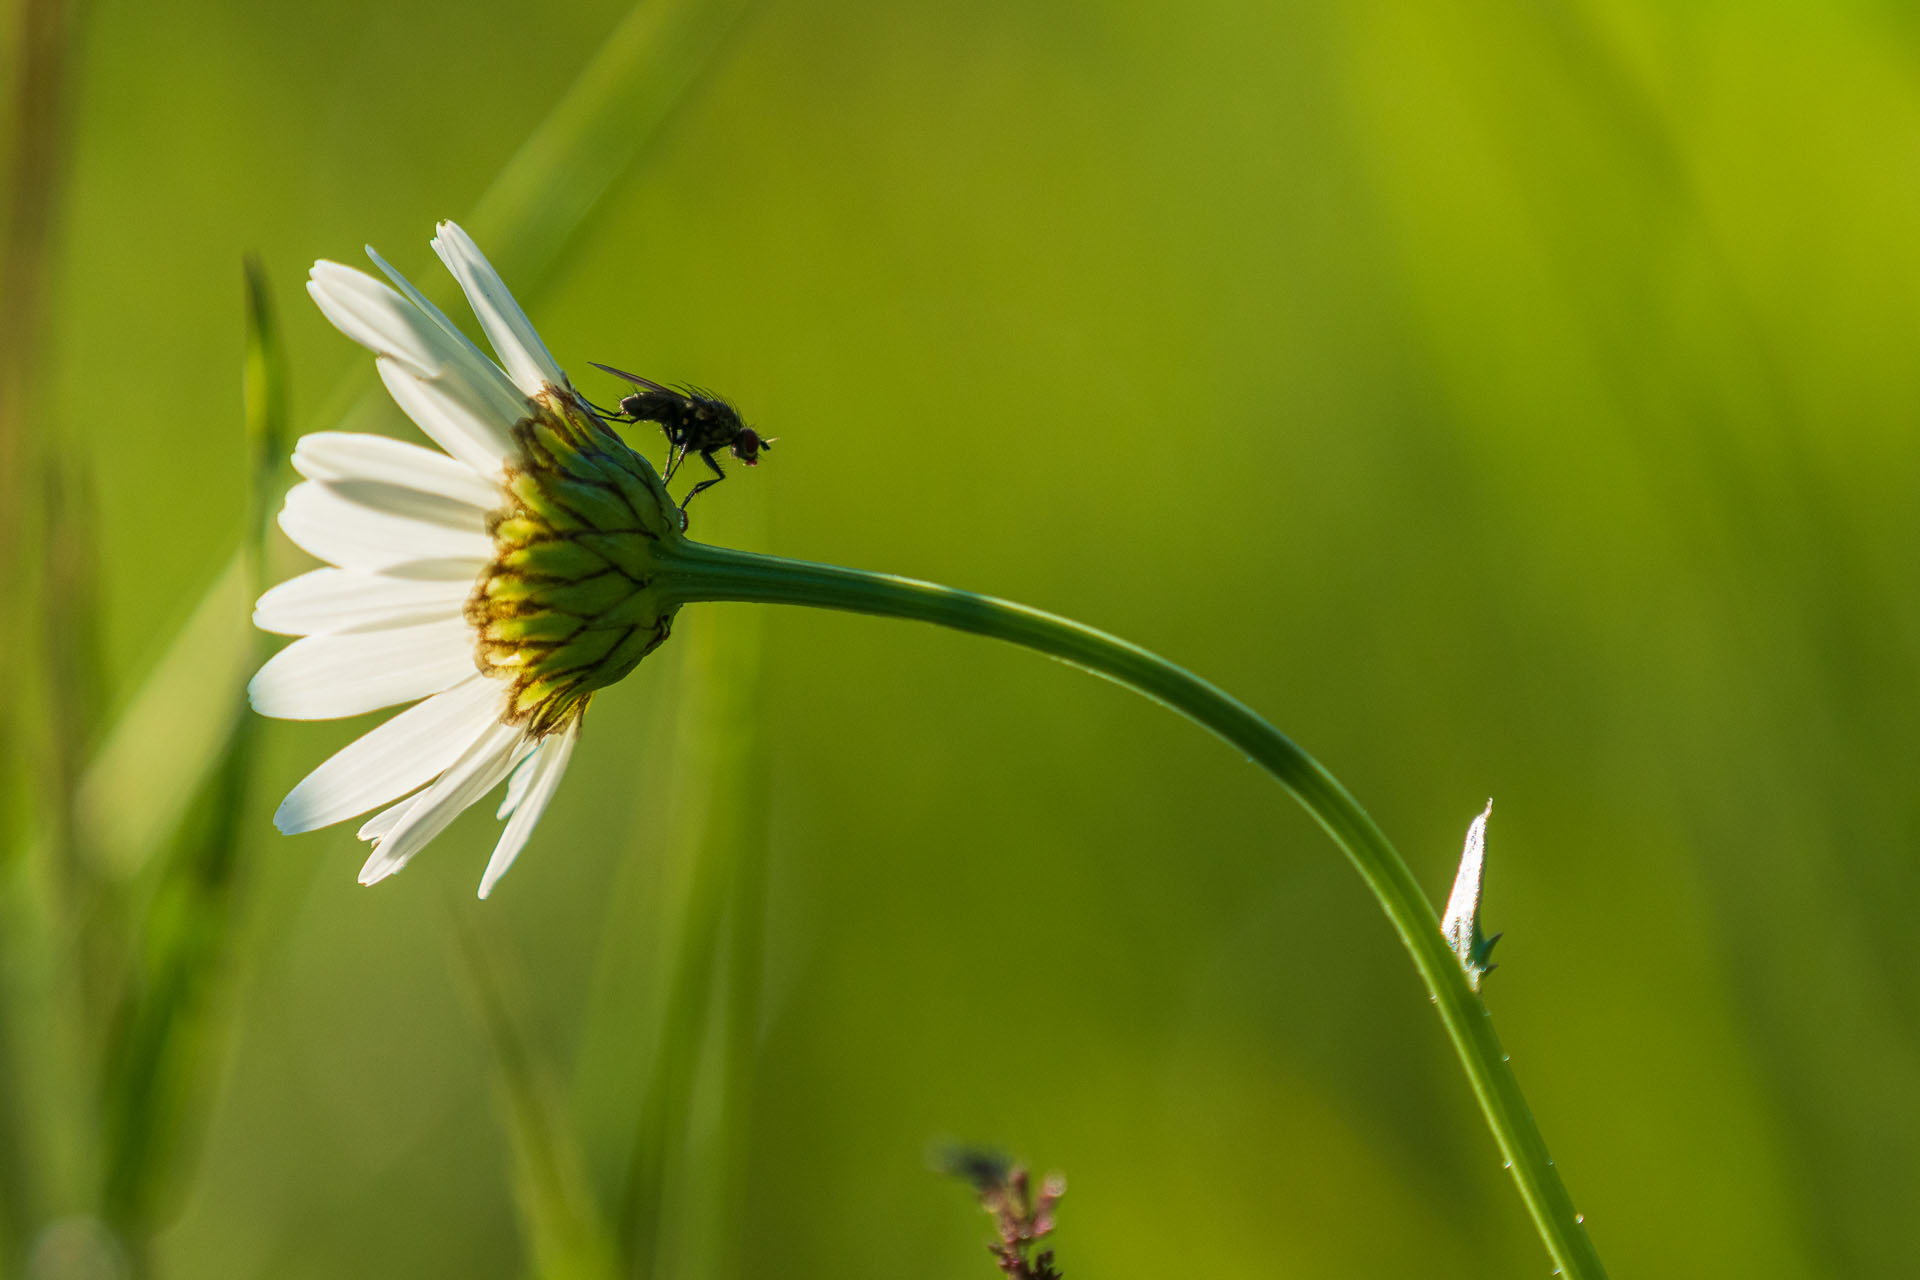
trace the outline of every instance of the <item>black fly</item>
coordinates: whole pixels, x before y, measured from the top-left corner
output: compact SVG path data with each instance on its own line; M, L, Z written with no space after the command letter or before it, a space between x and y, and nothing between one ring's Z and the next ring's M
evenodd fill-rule
M771 448L772 440L762 438L754 429L745 425L735 407L721 398L695 388L675 388L596 362L595 367L638 386L640 390L619 400L617 419L630 423L653 422L661 427L670 447L663 478L670 481L681 463L691 454L697 454L715 475L693 486L681 502L682 510L698 494L726 477L713 454L725 447L746 466L758 465L760 451Z

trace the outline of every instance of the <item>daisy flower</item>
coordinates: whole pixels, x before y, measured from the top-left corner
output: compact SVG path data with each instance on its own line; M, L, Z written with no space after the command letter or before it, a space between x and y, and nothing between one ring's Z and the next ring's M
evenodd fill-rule
M484 898L518 855L561 782L592 692L622 677L666 638L674 608L651 590L660 540L680 541L679 513L657 475L577 394L494 269L463 230L442 222L432 247L458 281L500 363L496 364L377 253L367 251L392 286L338 262L316 262L307 289L329 321L373 354L392 398L439 450L368 434L320 432L299 439L291 461L304 480L289 492L278 523L295 544L328 564L268 590L257 602L253 621L267 631L299 637L266 663L248 686L252 706L263 715L303 720L340 718L414 702L318 766L281 803L274 822L286 834L313 830L380 808L358 831L373 847L359 880L370 885L398 871L463 811L506 782L498 817L506 823L480 884Z

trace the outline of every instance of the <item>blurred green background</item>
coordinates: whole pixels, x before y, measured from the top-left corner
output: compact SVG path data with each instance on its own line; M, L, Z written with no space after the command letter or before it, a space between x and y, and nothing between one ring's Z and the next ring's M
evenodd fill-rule
M612 124L635 151L609 187L539 193L592 206L576 234L528 249L477 233L586 393L614 396L590 359L723 389L779 448L695 506L698 536L990 590L1108 628L1180 661L1258 707L1344 779L1440 899L1468 819L1493 795L1487 925L1506 934L1485 993L1569 1187L1614 1275L1885 1276L1920 1274L1920 973L1909 937L1920 896L1920 502L1920 24L1888 4L1366 3L761 2L732 17L675 7L701 39L668 59L660 115ZM1024 653L923 627L809 612L706 605L682 614L673 644L597 702L562 797L491 902L472 901L494 827L471 813L397 882L360 890L352 830L282 839L267 818L284 788L366 724L268 726L238 848L244 889L210 1034L195 1049L210 1109L170 1172L150 1261L164 1277L528 1275L491 1049L452 939L461 921L496 960L601 1204L615 1205L674 972L700 803L732 821L752 882L729 926L758 987L731 1100L671 1107L683 1144L733 1153L671 1174L667 1229L721 1245L665 1245L658 1275L987 1277L987 1221L924 1158L935 1138L985 1139L1069 1176L1058 1246L1068 1276L1544 1276L1549 1269L1410 965L1353 872L1279 789L1216 742L1133 695ZM248 489L239 411L242 253L259 253L280 305L299 429L334 425L343 378L372 388L371 365L300 292L315 256L359 263L364 241L446 297L426 244L436 218L463 217L625 19L626 6L91 0L76 19L37 395L21 454L93 480L100 578L101 741L241 540ZM34 624L17 637L14 805L0 952L46 1218L89 1212L88 1107L32 1026L63 998L59 963L33 959L52 656ZM15 476L26 563L47 549L35 475ZM134 782L111 822L178 813L180 798ZM746 708L702 730L688 683ZM231 665L207 659L205 700L230 697ZM750 655L701 678L698 655Z

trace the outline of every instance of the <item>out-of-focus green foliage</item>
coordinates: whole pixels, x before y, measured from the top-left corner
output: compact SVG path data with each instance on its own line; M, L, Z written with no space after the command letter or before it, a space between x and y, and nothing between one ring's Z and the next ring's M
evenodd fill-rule
M119 983L100 1039L98 1111L99 1211L135 1256L137 1274L146 1268L145 1243L170 1217L188 1182L213 1072L225 1049L223 1001L247 877L242 854L253 845L248 828L261 723L245 704L238 682L230 678L199 690L208 707L195 710L221 728L204 781L197 787L177 834L158 851L142 911L106 918L129 932L127 973ZM239 552L240 578L257 591L265 588L264 560L279 472L290 454L288 373L272 298L259 262L247 260L242 391L244 449L249 466L245 532ZM244 648L256 661L265 647L263 637Z
M528 306L588 395L611 395L590 359L722 389L779 448L695 504L695 532L718 539L765 502L764 548L945 580L1059 610L1148 644L1249 700L1341 774L1441 896L1467 819L1494 795L1485 923L1506 937L1484 991L1595 1241L1616 1274L1902 1275L1920 1266L1905 1220L1920 1191L1920 980L1907 938L1920 875L1914 743L1920 708L1920 185L1907 177L1920 108L1920 28L1895 8L1856 5L1060 3L765 5L674 109ZM740 805L767 805L766 898L743 1181L732 1215L742 1275L982 1277L982 1224L920 1160L936 1135L988 1140L1071 1177L1056 1244L1066 1274L1533 1275L1542 1257L1403 955L1343 861L1273 787L1193 729L1105 684L973 639L856 618L767 612L758 769L737 781ZM466 212L626 15L625 5L119 4L86 7L33 447L96 479L108 709L126 704L240 538L248 460L235 446L236 258L258 249L282 302L299 424L362 354L297 300L307 264L373 244L424 280L433 220ZM592 1181L620 1185L673 970L676 646L750 623L741 605L687 612L673 644L596 703L570 778L523 860L486 905L469 900L491 839L470 816L392 885L360 890L350 830L284 840L266 822L273 796L364 725L263 725L245 832L250 922L227 958L236 1007L196 1173L154 1253L163 1276L518 1276L523 1266L489 1048L448 962L443 896L515 938L533 1041L564 1080ZM7 973L8 998L58 990L46 975ZM44 1073L49 1047L13 1045L24 1074Z
M466 976L477 1019L486 1032L498 1082L499 1113L513 1150L513 1179L528 1271L547 1280L613 1280L617 1275L614 1241L597 1206L580 1145L556 1096L558 1089L544 1054L521 1033L527 1015L508 987L508 946L497 938L482 938L477 921L454 916L451 921L459 951L459 970Z

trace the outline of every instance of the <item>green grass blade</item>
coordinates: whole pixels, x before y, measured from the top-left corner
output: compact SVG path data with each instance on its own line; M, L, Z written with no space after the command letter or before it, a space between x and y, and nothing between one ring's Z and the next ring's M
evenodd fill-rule
M194 798L186 821L174 839L142 921L142 944L101 1061L102 1207L138 1264L145 1240L161 1216L164 1192L179 1184L183 1149L191 1139L211 1064L218 1061L222 1029L219 972L235 931L241 900L244 849L259 725L244 703L244 670L257 655L257 643L226 682L201 691L224 733L215 768ZM273 486L290 448L286 365L264 275L256 261L246 265L247 318L243 386L245 440L251 463L250 521L241 577L257 583L271 524ZM245 598L233 602L240 622L245 620Z
M740 29L758 0L644 0L634 6L560 101L489 186L465 223L508 279L538 286L611 188L661 132Z
M708 1006L709 1027L696 1078L700 1086L687 1098L690 1128L677 1197L678 1235L672 1254L658 1259L655 1274L662 1280L728 1280L739 1273L741 1237L739 1211L746 1193L750 1108L760 1030L769 798L763 781L769 754L764 735L754 731L763 715L755 697L760 626L755 621L739 627L738 643L723 646L735 656L719 669L746 680L728 706L740 715L724 754L731 772L725 776L727 811L711 835L729 882L713 997ZM729 663L748 663L746 671Z
M266 552L272 529L273 500L292 441L289 420L289 373L264 267L257 257L249 255L244 264L247 321L242 383L245 439L251 465L247 530L249 534L241 553L252 560L254 590L265 590Z
M737 613L687 630L678 689L667 846L687 865L680 900L666 916L674 930L665 1001L644 1085L618 1218L627 1273L634 1280L721 1276L731 1255L728 1213L739 1179L744 1138L745 1091L757 1026L766 805L758 693L763 623L754 615Z
M32 445L48 326L46 312L56 226L63 192L77 12L72 0L25 0L9 9L12 26L7 75L1 78L6 105L0 148L5 177L0 183L0 333L0 594L17 603L27 574L24 549L31 547L28 517L37 450ZM15 706L0 706L0 859L14 850L15 802L32 796L31 786L15 792L15 769L25 765L18 746L24 725ZM29 656L21 651L14 627L0 635L0 662L10 671Z
M229 700L233 729L218 767L194 799L186 822L169 850L161 881L145 913L141 951L129 989L107 1041L101 1083L102 1211L137 1260L144 1240L164 1216L164 1193L180 1186L184 1149L192 1137L210 1067L220 1059L220 961L227 953L238 913L241 863L257 725Z
M206 696L206 690L244 684L254 665L253 635L247 619L252 597L248 560L238 552L211 583L184 624L108 730L80 785L80 807L86 831L104 866L123 876L134 873L182 820L189 801L221 755L221 742L231 731L225 708Z
M506 947L498 937L483 942L469 903L450 908L460 968L492 1051L494 1076L513 1152L515 1198L532 1274L542 1280L612 1280L617 1274L613 1242L591 1192L584 1156L567 1126L548 1067L519 1029L524 1020L517 1016L500 974Z
M125 887L104 872L87 824L82 780L92 736L103 717L104 678L100 650L99 520L85 455L75 450L45 463L39 621L43 671L41 709L45 728L35 759L44 839L36 862L47 875L52 945L61 967L58 1012L77 1032L75 1043L96 1047L110 1016L125 969Z
M0 591L18 624L0 630L0 667L22 678L0 708L0 872L17 873L3 886L12 900L0 905L31 913L26 877L42 870L28 852L30 830L43 818L59 826L57 879L73 866L70 821L88 707L60 703L60 689L31 678L41 658L35 627L52 628L55 605L93 603L93 579L73 582L71 591L51 592L32 580L36 545L34 513L49 514L32 491L42 473L52 484L71 478L66 456L45 439L42 390L49 339L48 307L57 263L57 229L65 197L79 13L73 0L24 0L8 8L8 39L0 49L6 68L0 79L0 332ZM18 929L9 929L0 958L7 981L0 989L0 1270L7 1270L22 1256L50 1193L38 1143L46 1109L23 1083L35 1074L29 1064L53 1038L44 1023L29 1025L20 995L30 984L20 979L38 960L27 955ZM71 659L48 672L52 680L90 675L90 647L57 648L54 657ZM62 536L38 541L48 555L93 547L89 526L77 540ZM43 711L53 732L52 751L39 751ZM73 937L70 911L59 931Z

